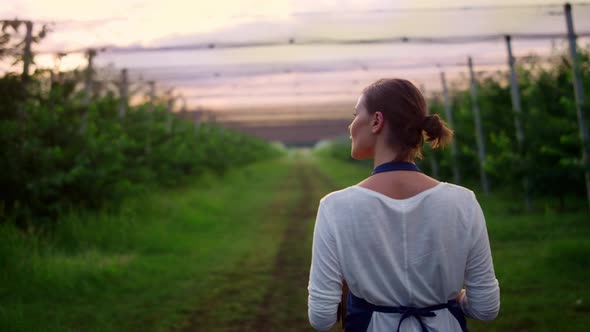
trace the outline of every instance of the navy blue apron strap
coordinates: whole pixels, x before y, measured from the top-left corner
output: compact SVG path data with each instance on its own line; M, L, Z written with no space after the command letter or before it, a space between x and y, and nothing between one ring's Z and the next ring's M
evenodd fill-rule
M456 300L452 305L448 307L448 309L452 315L456 318L461 327L462 332L469 332L467 325L466 319L464 313L459 304Z
M398 324L397 331L398 332L400 332L402 322L407 318L413 316L409 313L404 313L401 317ZM414 316L417 319L421 327L421 332L428 332L428 330L422 321L419 316Z
M397 331L400 332L401 325L404 320L409 317L415 317L418 321L421 327L422 332L428 332L427 327L422 320L422 317L433 317L437 314L433 311L448 309L461 326L462 332L468 332L465 318L456 300L451 300L443 304L439 304L423 308L407 307L405 306L393 307L374 305L356 296L349 291L347 302L347 311L345 323L345 332L366 332L370 323L373 312L394 313L398 313L402 314L398 324Z
M349 289L347 300L346 312L345 325L345 332L366 332L370 323L372 316L374 310L372 310L369 303L362 299L354 295Z

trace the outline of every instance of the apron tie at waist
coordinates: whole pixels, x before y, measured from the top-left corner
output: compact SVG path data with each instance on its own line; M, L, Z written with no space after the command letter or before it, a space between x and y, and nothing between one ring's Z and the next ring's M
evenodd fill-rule
M398 323L397 332L400 332L401 325L404 320L409 317L415 317L418 321L421 327L422 332L428 332L428 329L422 320L422 317L436 317L435 311L444 309L448 309L457 320L461 326L462 332L468 332L464 316L456 300L449 300L447 303L435 305L423 308L401 306L397 307L393 307L374 305L360 298L349 292L347 302L347 310L346 325L345 332L357 332L366 331L370 322L371 318L373 312L394 313L399 313L402 315Z

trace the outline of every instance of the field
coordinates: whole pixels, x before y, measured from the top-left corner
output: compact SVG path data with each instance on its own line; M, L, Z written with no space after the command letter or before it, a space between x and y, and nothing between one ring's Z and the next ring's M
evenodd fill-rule
M356 183L369 172L366 168L327 159L319 159L304 152L293 152L289 157L234 169L224 177L202 176L179 189L158 191L126 201L120 213L105 212L92 214L73 213L62 219L54 234L22 234L10 226L0 224L0 268L0 331L311 331L307 322L306 290L310 259L311 237L316 209L320 198L330 191ZM496 194L488 197L479 197L486 215L496 271L501 286L502 308L498 319L490 323L468 321L471 331L582 331L590 322L590 290L586 283L590 272L590 226L587 210L554 213L552 209L529 214L510 212L514 197Z

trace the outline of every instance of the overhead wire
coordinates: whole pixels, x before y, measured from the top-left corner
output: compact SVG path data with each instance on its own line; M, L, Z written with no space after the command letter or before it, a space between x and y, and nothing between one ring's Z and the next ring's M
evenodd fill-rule
M104 52L117 55L129 54L163 52L178 52L197 51L221 49L233 49L254 48L288 46L318 46L359 45L396 44L406 44L410 43L423 44L441 44L445 45L452 44L465 44L502 41L508 34L514 40L539 40L562 39L568 38L565 32L563 33L507 33L440 37L410 36L396 36L380 38L331 39L329 38L323 38L296 40L295 38L291 38L283 40L270 41L240 42L205 42L186 44L159 46L140 46L118 47L105 45L97 47L91 47L68 50L70 51L47 50L36 52L40 54L54 54L59 53L64 54L83 53L90 49L94 49ZM575 33L578 38L590 37L590 31L583 31Z
M426 44L464 44L499 41L504 39L505 34L481 34L475 35L435 37L419 36L394 36L379 38L356 38L346 39L324 38L315 38L299 39L294 37L277 40L268 40L237 42L206 42L163 46L143 47L123 47L109 46L91 47L112 54L131 54L157 52L178 52L223 49L234 49L285 46L289 45L298 46L331 45L369 45L407 43ZM509 10L526 8L531 9L562 8L563 4L528 4L526 5L498 5L447 7L413 8L385 8L360 11L319 11L297 12L292 13L293 16L306 16L352 14L357 15L376 14L463 11L486 11ZM212 71L195 75L185 75L157 77L158 80L171 81L193 81L205 78L234 78L287 73L311 73L340 71L343 69L289 68L273 68L250 72L230 72ZM115 17L89 21L78 21L72 20L52 21L52 23L64 26L83 26L92 27L124 19ZM563 38L567 37L565 33L516 33L510 34L513 39L530 40L538 40ZM386 68L378 68L386 70L423 68L437 66L433 63L422 63L393 66ZM89 48L80 48L65 52L47 51L35 52L40 54L59 53L65 54L86 52ZM577 37L590 37L590 31L583 31L576 33ZM573 6L590 6L590 2L573 2ZM466 65L457 63L452 64L446 63L443 67L456 67ZM34 21L43 24L51 23L48 21ZM505 62L497 62L489 65L501 65ZM486 63L478 63L478 66L486 66ZM207 95L202 95L198 98L207 98Z

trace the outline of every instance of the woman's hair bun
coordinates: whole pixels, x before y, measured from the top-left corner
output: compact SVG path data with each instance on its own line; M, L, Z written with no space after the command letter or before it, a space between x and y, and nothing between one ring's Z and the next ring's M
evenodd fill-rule
M422 123L422 128L426 135L426 141L430 142L432 148L444 147L450 142L453 136L453 132L448 127L444 121L440 118L438 114L430 115L424 117Z

